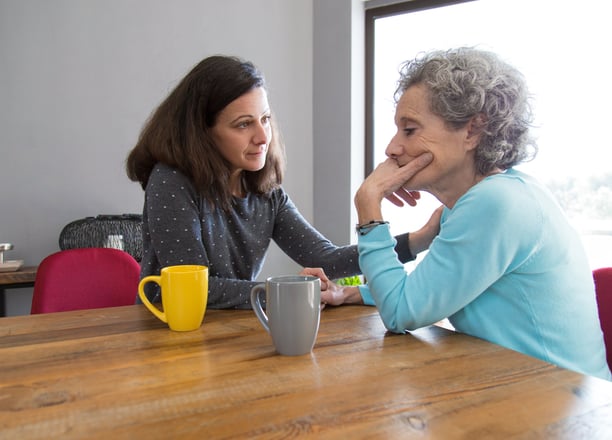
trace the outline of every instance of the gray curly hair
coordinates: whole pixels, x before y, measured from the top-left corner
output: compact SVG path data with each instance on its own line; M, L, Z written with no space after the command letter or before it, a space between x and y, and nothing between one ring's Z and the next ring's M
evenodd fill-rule
M501 60L493 53L473 48L464 47L445 51L435 51L422 54L402 65L395 97L396 104L404 92L413 85L423 84L429 89L430 103L430 110L443 119L450 128L458 129L463 127L474 117L480 115L478 119L482 124L481 139L475 151L476 170L484 176L495 168L507 169L517 164L533 159L537 153L537 147L529 132L533 120L527 87L523 76L518 70Z

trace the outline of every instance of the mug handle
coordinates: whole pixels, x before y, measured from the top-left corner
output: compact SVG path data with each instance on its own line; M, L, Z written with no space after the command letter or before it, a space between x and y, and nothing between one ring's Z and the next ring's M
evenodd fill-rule
M266 331L269 333L270 331L268 318L262 307L260 297L260 293L265 292L266 284L258 284L252 288L250 296L251 305L258 319Z
M159 319L163 322L168 323L167 318L165 313L161 311L151 303L147 297L144 292L144 286L149 282L153 282L157 284L161 287L161 276L150 275L145 277L139 282L138 289L138 294L141 300L146 307Z

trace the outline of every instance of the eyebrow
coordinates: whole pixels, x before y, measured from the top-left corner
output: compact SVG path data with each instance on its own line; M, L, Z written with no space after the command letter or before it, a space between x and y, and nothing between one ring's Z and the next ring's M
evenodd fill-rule
M252 119L254 118L253 115L249 114L242 114L244 115L240 115L234 119L230 121L230 123L234 123L239 121L242 119Z
M251 119L253 119L257 117L251 114L243 114L241 115L240 115L231 121L230 122L230 123L234 123L239 121L244 118ZM261 116L268 115L272 114L269 108L263 112L262 111Z
M405 116L401 116L403 117L400 117L398 122L401 123L410 123L419 124L419 121L411 117Z

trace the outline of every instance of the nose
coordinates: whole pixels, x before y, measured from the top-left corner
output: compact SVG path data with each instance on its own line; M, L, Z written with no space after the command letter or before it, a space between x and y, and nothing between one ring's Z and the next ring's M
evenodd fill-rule
M389 158L396 159L403 154L403 147L397 140L397 134L392 137L385 150L385 153Z
M269 124L264 124L260 122L255 125L255 131L253 135L253 140L254 144L259 145L268 144L271 134L271 129Z

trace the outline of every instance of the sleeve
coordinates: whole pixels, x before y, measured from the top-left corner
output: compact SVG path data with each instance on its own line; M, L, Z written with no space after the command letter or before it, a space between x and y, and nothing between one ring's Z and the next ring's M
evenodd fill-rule
M538 240L530 225L540 223L535 217L528 220L527 216L537 216L537 210L531 210L521 205L521 199L515 196L507 197L489 188L483 191L472 190L464 195L450 212L446 208L442 218L440 234L433 241L428 253L412 273L406 274L393 249L395 240L391 237L388 225L378 226L366 235L359 237L360 264L369 284L361 289L363 300L370 298L374 301L387 328L391 331L400 333L432 324L457 312L471 302L503 275L530 257L519 251L522 242Z
M274 240L285 253L297 263L305 267L322 267L329 278L334 279L355 275L360 273L357 245L337 246L319 232L303 217L287 194L282 191L279 194L278 211L273 236ZM408 233L397 236L397 251L402 261L406 262L414 259L410 252L408 242Z
M202 241L202 226L200 221L201 199L190 181L182 174L174 170L162 170L164 171L151 173L145 196L145 208L147 213L151 243L161 267L172 265L191 264L210 266L210 260ZM210 276L208 304L212 308L250 308L250 291L257 283L253 281L222 278Z

